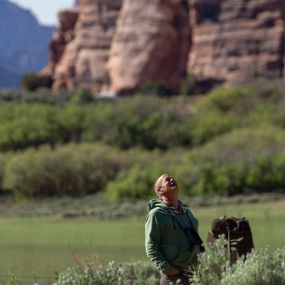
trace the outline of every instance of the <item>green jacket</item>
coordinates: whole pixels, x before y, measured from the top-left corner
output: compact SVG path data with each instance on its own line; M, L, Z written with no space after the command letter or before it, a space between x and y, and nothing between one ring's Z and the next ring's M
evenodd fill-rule
M178 220L183 227L191 227L189 219L190 217L193 226L198 232L198 221L186 207L180 202L179 203L183 210L181 214L175 212L175 219L174 218L169 211L169 207L160 200L151 200L149 203L149 212L146 219L145 228L145 244L146 254L158 269L164 274L168 274L172 267L176 267L184 271L188 271L189 267L196 259L197 255L197 251L195 247L190 250L191 246L185 234L175 220L176 219ZM187 216L188 213L189 218Z

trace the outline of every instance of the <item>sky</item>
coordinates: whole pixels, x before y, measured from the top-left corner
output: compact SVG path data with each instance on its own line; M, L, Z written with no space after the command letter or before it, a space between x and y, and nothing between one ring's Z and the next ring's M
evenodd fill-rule
M57 17L57 12L62 9L72 7L74 0L9 0L9 1L17 4L22 7L30 9L36 17L41 24L48 25L56 25L58 24Z

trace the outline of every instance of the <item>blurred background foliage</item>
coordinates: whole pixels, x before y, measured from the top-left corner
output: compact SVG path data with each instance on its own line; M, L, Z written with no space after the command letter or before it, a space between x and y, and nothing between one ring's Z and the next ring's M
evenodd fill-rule
M82 89L72 93L62 92L53 95L47 90L38 88L36 92L4 90L0 90L0 151L0 187L2 195L12 194L17 197L44 197L69 195L76 196L104 192L113 200L147 198L153 195L152 184L161 173L170 172L177 178L181 190L188 195L234 195L243 193L284 192L285 186L285 90L284 82L262 80L246 86L216 89L206 96L141 96L140 93L132 97L118 98L95 98L86 90Z

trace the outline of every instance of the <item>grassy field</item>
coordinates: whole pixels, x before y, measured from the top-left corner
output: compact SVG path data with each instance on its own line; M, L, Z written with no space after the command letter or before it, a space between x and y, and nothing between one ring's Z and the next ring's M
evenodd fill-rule
M0 285L7 279L6 275L11 270L22 279L26 276L36 276L53 277L55 273L63 270L68 266L75 265L74 253L82 260L90 260L95 253L105 263L112 260L122 262L140 260L146 260L144 252L144 218L106 221L108 220L82 219L67 220L59 219L38 219L0 218L1 233L0 238ZM260 248L268 245L273 248L285 246L285 201L267 203L203 208L192 208L193 213L200 220L200 233L205 240L210 227L212 219L223 215L245 217L249 219L253 231L255 247ZM43 280L47 278L39 278ZM31 282L23 282L27 284Z

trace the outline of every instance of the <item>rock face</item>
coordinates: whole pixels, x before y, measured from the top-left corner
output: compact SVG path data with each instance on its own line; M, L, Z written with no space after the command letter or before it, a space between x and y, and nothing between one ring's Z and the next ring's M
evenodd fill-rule
M285 43L285 0L81 0L76 2L77 7L59 14L61 25L58 31L54 35L50 45L50 63L47 70L54 80L53 89L65 88L69 90L73 90L79 87L85 87L97 94L108 89L120 94L130 94L137 88L147 83L157 83L176 91L187 73L193 76L200 87L200 91L207 91L217 84L237 84L259 77L284 77Z
M48 66L41 71L41 75L43 78L47 87L51 87L53 83L55 70L57 67L63 55L67 51L66 49L67 45L74 39L74 33L75 25L77 21L79 14L79 8L73 8L71 9L67 9L62 11L58 13L59 27L55 32L52 37L49 43L49 62Z
M60 22L59 28L55 32L49 44L49 63L47 67L41 71L41 75L44 79L46 87L51 87L53 83L56 68L59 66L59 63L63 56L63 54L67 52L67 46L74 38L75 25L78 19L79 13L79 8L73 8L71 9L67 9L58 13L59 24Z
M173 90L177 90L186 73L186 68L190 46L190 38L189 11L188 7L183 1L171 0L162 1L158 0L125 0L117 26L117 31L114 38L112 46L110 60L108 66L111 76L112 88L116 93L123 94L130 93L139 86L145 83L153 82L158 83Z
M96 93L110 85L109 80L109 75L106 68L106 64L109 58L109 53L116 26L116 22L121 6L121 0L80 0L80 13L78 21L75 27L75 37L66 47L63 55L60 61L55 68L55 81L53 87L54 91L63 88L71 90L81 87L87 88Z
M257 77L283 77L284 61L284 38L285 2L280 0L237 0L233 1L223 0L194 0L192 6L193 46L189 57L188 72L193 75L203 88L211 88L214 84L219 83L233 84L242 83Z

